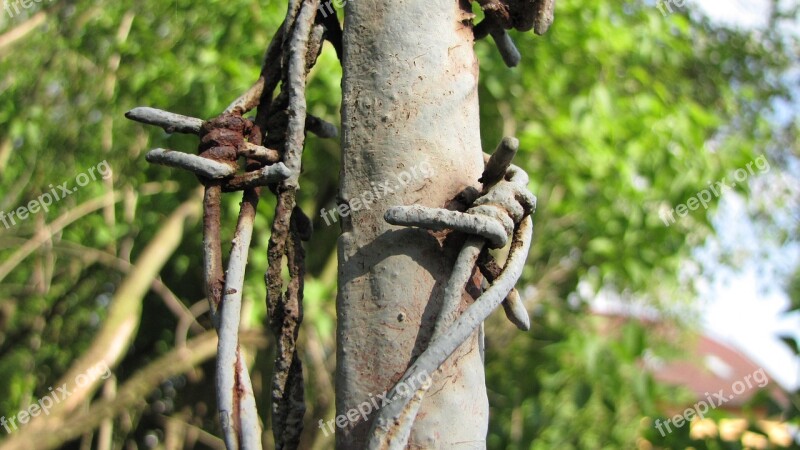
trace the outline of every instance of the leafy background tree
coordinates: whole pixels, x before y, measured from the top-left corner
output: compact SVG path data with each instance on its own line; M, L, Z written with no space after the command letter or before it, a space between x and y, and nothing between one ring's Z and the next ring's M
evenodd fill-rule
M482 135L486 149L508 134L522 140L518 163L531 174L531 190L537 194L536 236L522 284L533 322L532 332L521 334L497 317L487 324L487 377L492 413L489 448L630 448L649 438L662 447L718 448L680 435L659 443L647 419L665 415L664 404L675 397L674 391L653 381L639 366L647 352L677 356L676 343L632 321L610 336L589 312L591 300L602 290L657 308L665 319L689 330L697 323L684 317L696 302L696 287L686 273L693 251L714 236L713 211L697 210L667 228L659 216L765 152L773 168L764 178L797 177L797 104L789 85L799 43L774 26L797 13L797 5L782 5L771 18L773 26L759 32L726 29L684 9L665 17L650 3L565 0L558 3L556 21L547 36L514 35L525 56L519 68L507 70L491 44L480 42ZM96 180L49 208L0 232L0 413L8 417L40 398L96 341L115 304L139 305L137 327L112 374L120 389L150 368L154 376L141 382L147 400L125 404L111 422L114 445L165 446L184 441L200 448L220 446L212 388L213 355L203 353L188 371L158 364L160 358L200 339L211 324L205 314L200 263L201 229L194 215L186 213L185 228L162 235L169 217L185 202L196 202L196 179L146 164L142 153L153 147L193 150L194 139L144 128L122 118L126 110L144 104L207 119L216 115L256 79L263 50L285 14L282 2L187 2L58 0L0 17L0 211L10 211L28 202L105 160L115 170L112 180ZM299 204L314 222L316 232L307 247L306 319L300 334L309 401L304 447L329 448L333 441L316 427L317 420L333 418L333 387L337 226L327 226L317 211L335 204L340 155L338 142L309 137ZM246 284L244 325L252 332L253 378L261 414L269 410L270 344L264 334L266 249L273 202L267 197L259 209ZM327 47L310 77L309 112L339 124L341 68L332 49ZM774 195L765 205L753 201L752 216L780 246L797 242L797 221L774 221L794 204ZM157 277L137 281L153 288L137 297L119 289L136 274L130 264L152 264L144 248L164 238L174 246ZM223 229L232 232L239 198L225 198ZM74 447L93 439L86 429L59 445ZM734 188L743 198L762 199L757 185ZM75 220L62 228L54 226L62 217ZM791 290L797 311L796 273ZM723 258L722 264L738 264L736 258Z

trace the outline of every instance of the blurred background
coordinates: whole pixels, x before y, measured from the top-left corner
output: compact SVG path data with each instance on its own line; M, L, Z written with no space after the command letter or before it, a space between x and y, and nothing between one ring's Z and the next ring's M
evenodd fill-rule
M499 313L487 323L487 381L491 411L489 449L733 449L799 448L800 227L800 4L795 0L600 1L558 0L555 23L546 36L512 34L524 56L520 67L507 69L490 41L478 41L483 147L490 150L502 136L515 135L522 141L517 163L531 174L530 188L538 197L534 243L520 288L534 324L530 333L517 332ZM147 165L143 153L157 147L194 152L197 139L126 121L124 113L135 106L151 106L206 119L216 116L257 78L264 50L285 15L285 1L204 1L0 0L0 213L0 323L0 416L16 417L93 358L105 356L114 361L97 392L72 393L76 413L59 418L59 428L33 434L38 417L0 429L0 449L16 448L10 438L21 437L35 448L222 449L213 388L215 342L203 292L198 182L185 172ZM340 156L339 142L308 136L299 202L317 230L307 246L306 313L299 340L306 373L308 409L303 448L332 449L334 440L316 425L334 418L333 392L337 224L328 226L318 211L335 206ZM266 194L259 208L244 295L243 342L253 357L251 372L262 418L267 420L272 344L264 327L266 250L275 199ZM308 87L309 112L339 125L341 66L327 43ZM223 203L223 243L231 238L240 198L230 193ZM676 418L723 390L726 401L686 424Z

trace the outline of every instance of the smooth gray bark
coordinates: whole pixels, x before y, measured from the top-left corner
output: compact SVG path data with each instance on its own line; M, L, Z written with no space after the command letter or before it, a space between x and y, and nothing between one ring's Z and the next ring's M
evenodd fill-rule
M447 207L465 188L476 188L484 166L480 142L477 88L478 64L474 53L470 6L451 0L351 0L346 3L342 121L343 157L340 200L352 206L349 215L342 214L343 233L339 241L339 271L336 398L337 416L346 414L390 389L429 343L441 305L442 295L462 241L443 244L429 231L392 226L384 221L383 214L390 206L418 204L433 207ZM488 421L488 405L477 331L451 357L423 401L409 441L409 448L484 448ZM363 449L376 412L372 412L336 430L338 449ZM405 186L397 179L403 173L420 173L420 164L428 164L434 173L430 178L414 177ZM369 205L354 204L354 199L375 198ZM464 291L460 311L472 300ZM384 191L387 181L392 192Z

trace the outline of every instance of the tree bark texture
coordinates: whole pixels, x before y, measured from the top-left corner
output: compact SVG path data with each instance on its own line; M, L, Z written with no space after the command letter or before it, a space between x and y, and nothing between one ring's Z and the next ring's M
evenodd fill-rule
M458 207L457 196L466 190L480 188L478 181L483 169L477 89L478 65L474 52L470 4L456 0L351 0L346 3L344 35L342 130L343 148L340 203L350 206L349 215L342 214L342 234L339 240L339 270L336 395L336 416L345 415L389 390L429 342L441 305L441 297L464 237L439 235L420 229L405 229L387 224L382 216L390 206L418 204L433 207ZM477 331L448 360L422 403L409 443L409 448L484 448L488 422L488 403ZM337 449L362 449L376 412L372 411L336 430ZM462 294L461 311L474 299L465 290ZM422 165L431 170L423 177Z

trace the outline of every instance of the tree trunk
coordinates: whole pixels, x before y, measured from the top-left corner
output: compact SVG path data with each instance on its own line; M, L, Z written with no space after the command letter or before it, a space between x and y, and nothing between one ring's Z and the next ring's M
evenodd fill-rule
M453 208L460 192L477 187L483 169L477 89L478 67L474 52L470 4L453 0L354 0L347 2L344 35L342 130L343 150L340 203L343 232L339 241L339 271L336 398L337 419L336 440L338 449L362 449L376 414L373 406L382 402L377 398L391 388L430 340L445 286L461 243L420 229L403 229L386 224L382 215L390 206L415 204ZM488 408L479 338L477 331L447 362L422 403L409 443L409 448L483 448L488 424ZM462 308L473 299L464 291Z

